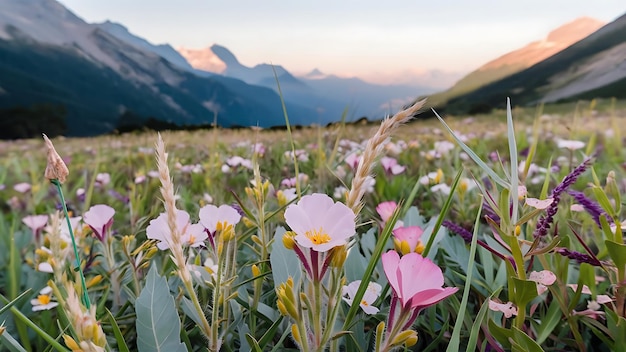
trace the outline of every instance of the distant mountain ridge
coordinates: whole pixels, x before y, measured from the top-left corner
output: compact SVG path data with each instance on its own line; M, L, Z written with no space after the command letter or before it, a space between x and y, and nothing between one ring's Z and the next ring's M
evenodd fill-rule
M510 97L514 103L519 105L572 100L584 98L611 97L626 98L626 13L620 17L581 40L552 56L526 69L450 100L446 106L447 111L460 113L483 110L503 106L506 97Z
M372 84L358 78L343 78L333 75L325 75L318 70L313 71L314 75L295 76L280 65L258 64L253 67L248 67L240 63L234 54L225 47L215 44L208 48L200 49L176 48L196 69L208 69L217 68L216 73L243 80L250 84L256 84L277 90L277 79L281 86L281 91L285 98L300 105L316 110L322 115L339 117L347 110L349 119L357 119L364 116L374 119L380 118L396 110L419 95L434 91L434 89L426 86L400 84L388 85Z
M442 106L449 100L521 71L559 52L601 28L606 23L589 17L581 17L565 24L551 31L544 39L530 43L523 47L505 54L483 65L461 79L450 88L445 91L430 96L428 104L434 106Z
M32 108L39 112L37 106L50 106L66 117L67 135L93 135L112 131L117 125L130 121L140 124L149 117L179 125L211 124L217 116L217 123L222 126L256 126L267 127L285 124L280 98L272 89L251 85L229 78L197 73L195 69L171 63L181 58L167 46L153 46L145 41L134 38L122 27L108 23L97 25L88 24L53 0L0 0L0 101L0 113L8 122L25 123L22 118L10 116L17 107ZM309 124L317 121L318 115L316 111L287 102L293 124ZM108 31L117 31L115 36Z

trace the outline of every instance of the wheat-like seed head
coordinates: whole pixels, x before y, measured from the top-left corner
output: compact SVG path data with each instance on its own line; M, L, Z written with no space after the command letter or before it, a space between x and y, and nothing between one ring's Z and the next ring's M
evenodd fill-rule
M168 155L165 149L165 144L159 132L156 144L156 158L161 186L160 190L162 195L168 224L171 234L171 243L168 244L175 262L177 264L181 278L184 282L191 282L191 277L186 265L187 260L185 257L182 247L181 237L182 235L178 230L176 219L177 219L174 187L167 161Z
M376 163L382 152L386 143L396 129L401 125L409 121L418 110L426 103L425 99L415 103L411 106L397 113L393 116L383 120L379 128L372 138L367 143L361 161L358 165L346 201L346 205L351 208L357 216L363 206L361 202L366 190L366 182L367 176L371 175Z

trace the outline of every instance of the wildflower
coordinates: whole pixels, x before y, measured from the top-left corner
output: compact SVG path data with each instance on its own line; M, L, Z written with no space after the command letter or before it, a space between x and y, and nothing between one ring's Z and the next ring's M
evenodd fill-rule
M288 188L292 188L296 186L297 180L298 182L299 180L300 184L305 184L309 181L309 176L303 173L299 173L298 175L298 179L295 177L283 179L281 182L281 186Z
M551 205L554 200L554 199L550 198L542 200L540 200L536 198L526 198L525 203L527 205L533 207L537 209L544 210Z
M379 310L378 308L371 305L376 301L380 295L382 288L378 283L373 282L369 282L366 290L360 303L360 306L366 314L376 314ZM342 287L342 296L348 296L346 297L341 297L350 305L352 305L354 297L361 283L361 280L356 280L347 285Z
M36 311L49 310L59 305L57 301L52 301L52 289L49 285L39 291L39 294L36 299L32 299L31 302L32 307L32 311Z
M134 183L137 184L141 184L145 182L147 178L146 177L145 175L137 175L134 180Z
M48 221L48 215L31 215L23 218L22 222L32 230L33 234L38 241L39 235L40 237L41 232L46 225Z
M237 210L231 206L227 205L222 205L219 207L210 204L200 208L199 214L200 222L210 234L215 235L216 231L224 231L233 227L241 220L241 216Z
M435 193L440 192L444 195L449 195L451 191L451 187L444 183L439 183L441 184L437 184L431 187L431 192Z
M577 150L583 148L585 145L585 143L581 141L571 140L558 140L557 143L557 147L559 148L563 148L568 149L571 151Z
M504 303L500 303L492 300L489 300L489 309L493 311L498 311L503 313L505 318L510 318L513 316L517 316L518 312L518 310L516 306L511 302Z
M347 155L344 161L347 165L349 165L352 170L356 170L359 164L363 157L356 152L350 153L352 154Z
M586 263L590 264L594 266L602 266L601 262L596 258L590 255L571 250L564 248L558 248L554 251L561 255L575 260L579 263Z
M603 216L610 222L612 221L606 214L606 213L599 204L586 197L584 193L579 191L569 190L568 192L579 204L590 215L598 226L601 227L600 217Z
M392 288L394 293L400 301L403 308L411 308L419 311L442 300L458 291L457 287L442 287L444 284L444 278L441 269L430 260L416 253L410 253L400 257L396 251L389 251L381 256L381 258L386 276Z
M400 227L393 230L395 249L402 254L405 255L409 253L414 252L421 254L424 250L424 246L420 240L420 238L423 232L422 228L418 226L412 226L408 227Z
M355 216L351 209L342 203L336 203L327 194L317 194L303 196L296 204L290 205L285 211L285 221L296 234L294 240L302 247L311 249L318 252L325 252L336 246L346 245L347 241L356 231Z
M553 201L546 210L546 215L541 217L533 234L533 237L543 237L547 234L554 217L558 209L558 204L560 201L561 194L574 184L578 178L587 168L591 162L591 158L587 158L578 166L570 172L570 174L566 175L559 185L556 186L553 190L550 197Z
M21 183L15 184L13 187L14 190L20 193L25 193L30 191L32 187L29 183L23 182Z
M111 180L111 177L109 173L99 173L96 175L95 182L95 186L97 187L101 187L105 186L109 184Z
M91 207L84 215L84 221L92 230L97 238L102 242L104 242L106 236L113 223L113 218L115 211L112 207L103 204L99 204Z
M547 290L547 286L552 285L556 280L556 275L552 272L548 270L544 270L539 272L535 271L530 273L528 279L537 283L537 290L539 295L543 294Z
M388 201L380 203L376 208L376 212L377 211L381 218L383 227L392 216L397 207L397 203L394 201ZM394 226L394 228L402 227L404 222L398 220Z
M387 157L383 157L380 162L387 175L397 175L405 171L406 167L398 164L397 160L395 158Z
M333 197L338 200L343 200L346 196L348 192L348 190L346 187L342 186L339 186L335 188L333 192Z
M190 217L188 213L182 210L176 210L176 223L177 229L180 234L182 244L187 244L192 247L197 247L203 244L204 240L208 237L202 225L198 224L191 224L189 221ZM150 221L150 223L146 229L146 234L148 238L158 240L157 247L162 250L169 249L172 243L172 234L168 225L167 214L162 212L157 218Z
M417 181L426 186L431 185L439 184L443 181L443 177L444 175L442 170L438 169L437 171L428 173L427 175L423 176Z
M296 188L287 188L289 189L279 190L275 193L277 198L280 206L283 206L288 203L295 199L297 196L297 192Z
M61 183L64 183L66 179L69 174L69 171L65 163L56 151L52 143L44 133L43 138L45 142L47 151L47 165L43 175L50 181L57 180Z

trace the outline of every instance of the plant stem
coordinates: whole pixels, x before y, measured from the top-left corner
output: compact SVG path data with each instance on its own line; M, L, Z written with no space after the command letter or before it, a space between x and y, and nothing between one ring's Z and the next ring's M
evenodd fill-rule
M64 213L71 239L75 256L76 264L74 270L79 272L81 281L82 292L81 297L83 303L87 309L90 309L91 305L86 286L84 274L81 267L81 263L75 239L66 204L61 186L61 183L55 179L50 182L55 185L59 194Z

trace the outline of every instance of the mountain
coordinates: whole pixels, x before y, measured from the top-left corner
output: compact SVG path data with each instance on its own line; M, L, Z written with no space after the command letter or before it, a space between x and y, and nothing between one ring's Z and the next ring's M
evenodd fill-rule
M556 54L524 70L473 91L450 100L445 108L450 112L465 112L478 111L503 106L506 97L510 97L515 104L535 104L541 102L552 102L601 97L626 97L626 31L626 14L625 14L581 40Z
M347 111L349 120L355 120L365 116L371 119L378 119L399 108L419 95L434 91L429 87L414 85L383 85L369 83L357 78L343 78L333 75L326 75L317 70L303 76L297 77L280 65L260 64L250 67L241 64L233 53L223 46L215 45L208 48L200 49L177 48L177 49L196 69L204 69L230 77L241 79L250 84L260 85L277 90L277 79L280 84L282 94L285 99L294 103L317 111L319 115L318 120L323 124L337 120Z
M563 25L552 31L544 39L530 43L523 47L501 56L485 64L461 79L446 91L430 96L428 103L433 106L442 106L449 100L521 71L561 51L599 29L605 24L601 21L587 17L582 17Z
M264 87L252 86L240 81L195 74L166 46L153 46L144 40L133 39L125 28L106 23L98 25L88 24L54 0L0 0L0 114L3 126L19 124L18 128L33 129L26 117L52 110L67 128L65 133L69 135L93 135L112 131L118 125L131 122L139 125L151 118L179 125L212 124L217 114L217 123L224 127L258 125L264 127L283 125L284 121L280 97L272 90ZM294 124L309 124L316 121L317 114L314 110L287 103ZM115 36L108 31L117 31Z

